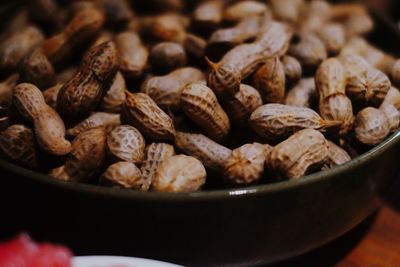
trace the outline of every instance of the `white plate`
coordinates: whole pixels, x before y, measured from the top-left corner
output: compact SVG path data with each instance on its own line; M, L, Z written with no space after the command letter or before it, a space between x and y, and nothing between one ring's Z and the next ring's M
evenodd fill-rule
M81 257L74 257L72 266L75 267L184 267L177 265L163 262L152 260L140 258L127 257L107 256L83 256Z

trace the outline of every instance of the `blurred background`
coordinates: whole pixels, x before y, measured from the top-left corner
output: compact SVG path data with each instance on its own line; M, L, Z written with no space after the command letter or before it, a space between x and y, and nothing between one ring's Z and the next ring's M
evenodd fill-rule
M380 10L389 16L397 21L400 20L400 1L398 0L366 0L367 3L368 1L371 5Z

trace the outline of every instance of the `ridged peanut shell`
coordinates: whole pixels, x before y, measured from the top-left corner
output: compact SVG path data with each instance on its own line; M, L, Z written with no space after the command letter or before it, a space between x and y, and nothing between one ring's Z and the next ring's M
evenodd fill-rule
M392 105L398 109L399 111L400 109L400 92L397 88L393 87L391 87L386 95L382 104L383 105Z
M283 56L281 60L282 62L285 74L286 84L294 84L301 79L303 72L302 67L299 61L295 58L291 56L286 55L284 56Z
M390 132L390 126L388 118L384 115L386 114L379 109L371 107L367 107L359 112L356 117L354 126L355 134L356 138L362 143L368 145L375 145L380 143L387 137Z
M268 11L268 6L263 3L262 3L255 1L249 0L245 0L247 1L241 1L234 4L230 6L225 9L224 18L225 20L234 21L239 21L245 18L255 16L259 16Z
M346 90L346 73L345 69L339 60L335 58L330 58L323 61L319 66L316 73L315 77L315 81L319 94L321 100L335 94L345 94Z
M285 102L286 105L300 107L304 107L311 108L318 97L317 88L316 90L315 82L313 77L309 78L303 78L291 89L290 89L286 95Z
M142 176L140 169L132 162L121 161L116 163L109 166L106 171L102 174L101 178L115 186L124 188L141 190L142 191L146 191L148 190L143 188L145 181Z
M125 101L125 91L127 90L125 80L121 73L119 72L118 71L110 87L107 91L102 99L100 104L100 108L104 111L113 113L117 113L121 112L122 107Z
M94 128L101 127L119 126L121 123L120 114L115 114L103 112L95 112L87 118L78 124L71 128L66 131L67 135L75 137L76 136L83 132Z
M331 121L338 121L342 122L340 127L341 129L339 134L344 134L351 130L353 125L354 119L352 104L349 98L344 94L340 94L331 95L328 97L320 100L319 111L321 116L324 120Z
M327 139L328 147L328 156L326 162L326 164L330 167L339 166L351 160L351 158L349 154L345 150L334 143L328 140Z

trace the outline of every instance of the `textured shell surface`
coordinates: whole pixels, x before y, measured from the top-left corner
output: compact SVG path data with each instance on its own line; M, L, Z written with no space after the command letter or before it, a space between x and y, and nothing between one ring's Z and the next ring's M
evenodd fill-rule
M118 113L120 112L125 101L125 90L127 90L125 80L123 76L120 72L117 72L117 73L112 84L105 94L101 101L101 102L100 106L103 111L114 113Z
M303 78L291 89L290 89L286 95L285 104L290 106L303 107L310 108L312 104L314 98L317 98L318 93L315 85L315 81L313 77L309 78Z
M121 124L120 114L116 114L103 112L95 112L87 118L72 128L67 130L67 135L74 136L76 136L83 132L93 128L100 127L117 126Z
M143 188L145 181L142 176L140 169L133 163L129 162L122 161L114 164L110 165L104 173L103 172L102 178L110 182L115 186L120 187L145 191L148 190Z
M375 145L383 141L387 136L390 132L390 124L388 119L385 115L385 113L378 109L371 107L367 107L359 112L356 116L354 128L356 137L360 142L369 145Z
M328 157L326 163L329 167L339 166L351 160L351 158L347 151L342 148L334 143L328 140L327 139L328 145Z

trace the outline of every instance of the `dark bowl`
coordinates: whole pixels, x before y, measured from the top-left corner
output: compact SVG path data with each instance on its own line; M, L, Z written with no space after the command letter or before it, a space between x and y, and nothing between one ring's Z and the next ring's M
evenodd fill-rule
M39 240L48 240L69 245L77 254L129 255L163 260L191 266L245 266L266 264L298 255L316 248L340 236L361 222L381 204L381 198L392 184L399 171L400 132L397 132L375 148L344 165L299 179L275 184L254 186L245 188L183 194L146 193L81 184L64 183L4 161L0 160L1 177L0 196L1 209L0 238L7 238L22 230L26 230ZM396 45L400 43L400 36L392 25L374 13L378 28L371 37L380 46L395 53Z

